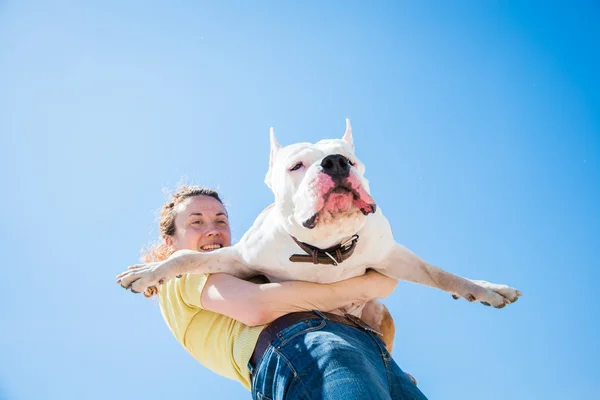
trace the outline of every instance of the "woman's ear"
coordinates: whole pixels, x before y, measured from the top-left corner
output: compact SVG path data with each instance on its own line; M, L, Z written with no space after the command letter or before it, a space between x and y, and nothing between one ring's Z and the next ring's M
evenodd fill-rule
M166 236L164 240L165 241L165 245L168 247L172 247L173 245L173 238L170 236Z

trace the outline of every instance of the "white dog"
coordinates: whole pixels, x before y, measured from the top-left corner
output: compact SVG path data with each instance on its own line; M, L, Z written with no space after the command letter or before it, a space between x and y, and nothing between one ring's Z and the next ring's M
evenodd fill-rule
M258 216L254 224L238 243L233 246L206 253L179 251L164 262L134 265L119 276L121 285L136 292L143 292L148 288L185 273L227 273L243 279L262 274L272 282L299 280L328 283L362 275L370 268L390 277L437 288L472 302L477 301L500 308L517 300L522 293L508 286L466 279L452 274L427 263L394 240L389 223L371 196L368 183L364 176L365 167L355 156L350 122L346 119L346 131L342 139L322 140L315 144L299 143L282 148L278 143L271 127L271 142L270 165L265 181L274 193L275 202ZM350 305L344 312L360 317L364 305Z

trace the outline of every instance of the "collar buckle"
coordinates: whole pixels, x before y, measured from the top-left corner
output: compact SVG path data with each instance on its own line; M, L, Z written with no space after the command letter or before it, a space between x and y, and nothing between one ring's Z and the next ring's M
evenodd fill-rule
M326 251L324 251L324 254L328 256L332 261L335 266L339 265L338 264L337 260L328 252Z
M340 244L327 249L320 249L306 243L301 242L291 235L292 238L299 247L308 254L294 254L288 259L293 262L311 262L314 264L327 264L337 266L352 255L358 242L359 236L356 234L345 240Z
M356 234L355 234L340 244L340 247L345 248L346 248L354 242L358 243L359 236Z

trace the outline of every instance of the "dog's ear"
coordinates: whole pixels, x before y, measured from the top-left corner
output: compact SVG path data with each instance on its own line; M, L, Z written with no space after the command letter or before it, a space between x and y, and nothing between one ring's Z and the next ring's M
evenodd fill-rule
M271 147L270 154L270 168L272 168L277 153L281 148L280 144L276 140L273 127L271 127L270 130L270 143Z
M281 145L276 140L273 126L270 129L270 147L271 145L270 154L270 158L269 169L265 178L265 182L268 187L271 188L270 177L271 179L271 173L275 160L277 153L281 149Z
M349 144L354 151L354 147L352 133L352 129L349 118L346 118L346 130L344 135L342 138L342 140Z

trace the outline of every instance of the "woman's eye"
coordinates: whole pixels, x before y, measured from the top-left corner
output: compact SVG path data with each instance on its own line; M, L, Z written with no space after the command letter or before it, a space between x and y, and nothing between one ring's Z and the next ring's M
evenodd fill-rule
M196 221L193 221L192 224L202 224L202 221L198 221L200 220Z
M294 171L297 170L303 166L303 164L304 163L300 162L298 163L291 168L290 171Z
M225 221L218 221L217 223L221 225L227 225L227 222Z

